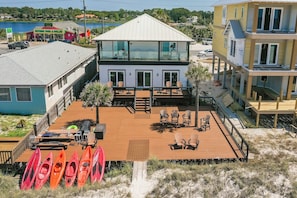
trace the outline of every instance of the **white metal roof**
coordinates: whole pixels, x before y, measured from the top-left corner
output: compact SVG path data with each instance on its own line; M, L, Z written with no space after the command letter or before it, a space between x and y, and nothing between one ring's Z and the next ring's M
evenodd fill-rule
M260 2L269 3L297 3L297 1L295 0L218 0L217 2L213 4L213 6L217 6L224 5L232 4L247 3L257 2L262 3Z
M123 24L109 31L94 38L93 40L98 41L178 41L189 42L193 41L191 38L174 28L162 22L147 14L144 14L134 19Z
M29 47L29 48L1 55L0 58L0 86L23 85L30 86L28 85L44 86L49 84L56 80L57 78L61 77L84 61L95 55L96 51L92 49L85 48L62 42L57 41L45 45L33 47Z

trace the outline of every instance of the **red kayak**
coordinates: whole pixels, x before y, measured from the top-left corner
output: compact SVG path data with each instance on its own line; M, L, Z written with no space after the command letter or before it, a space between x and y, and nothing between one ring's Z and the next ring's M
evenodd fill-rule
M77 178L78 187L83 187L86 182L89 176L91 171L92 157L92 153L91 146L87 146L87 147L81 157L81 159L79 165L78 173Z
M37 148L31 156L28 162L23 175L22 178L22 180L20 188L23 190L27 190L31 188L32 187L36 177L37 170L40 164L41 160L41 153L39 148Z
M51 172L53 161L53 154L51 151L46 158L41 164L38 169L36 176L35 184L35 188L36 190L41 189L44 184L48 181Z
M52 189L56 189L58 187L59 183L61 180L63 176L65 170L66 164L66 155L64 150L61 150L59 154L55 159L51 172L50 181L50 188Z
M98 146L93 155L93 160L91 172L91 183L100 182L102 179L104 174L105 166L105 156L103 148L100 146Z
M68 187L72 186L76 178L78 170L79 160L77 152L75 151L72 156L65 169L65 186Z

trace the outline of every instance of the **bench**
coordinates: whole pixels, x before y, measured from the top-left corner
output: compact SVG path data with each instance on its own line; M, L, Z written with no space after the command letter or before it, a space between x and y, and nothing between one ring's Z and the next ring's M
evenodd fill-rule
M67 149L67 147L68 147L70 143L60 142L38 142L40 143L36 143L32 148L52 148L50 149L56 148L60 148Z

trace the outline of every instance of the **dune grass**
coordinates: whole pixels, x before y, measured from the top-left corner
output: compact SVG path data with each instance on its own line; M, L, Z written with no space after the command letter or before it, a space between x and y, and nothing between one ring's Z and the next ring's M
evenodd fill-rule
M30 115L26 116L22 115L6 115L0 114L0 136L3 137L22 137L26 135L29 132L33 130L33 125L37 120L41 118L42 115ZM24 123L22 127L18 126L20 123Z

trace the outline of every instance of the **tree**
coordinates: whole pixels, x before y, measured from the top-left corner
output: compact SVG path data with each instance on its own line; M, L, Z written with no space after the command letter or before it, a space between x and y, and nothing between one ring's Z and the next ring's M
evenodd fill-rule
M192 61L191 64L189 66L188 70L185 74L186 76L191 82L194 88L195 92L195 105L196 109L195 114L195 127L199 126L198 125L198 121L199 103L199 94L200 90L199 87L200 83L211 79L212 76L210 72L209 74L208 68L203 67L199 61L197 66Z
M113 93L111 89L112 88L107 87L107 85L102 84L97 81L89 83L84 87L84 88L80 95L80 99L83 101L83 105L85 106L89 106L96 107L96 124L100 123L99 122L99 106L103 104L103 105L107 105L110 106L113 99Z

